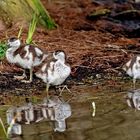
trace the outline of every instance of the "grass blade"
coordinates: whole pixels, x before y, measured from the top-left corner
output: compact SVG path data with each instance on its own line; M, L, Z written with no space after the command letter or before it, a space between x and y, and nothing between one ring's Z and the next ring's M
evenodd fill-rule
M50 16L48 12L40 0L34 0L30 1L32 0L27 0L29 5L30 5L35 12L40 15L40 17L39 24L40 22L43 26L48 28L49 29L54 29L58 26Z
M26 41L27 44L31 44L32 42L32 38L35 31L38 20L38 16L35 14L34 14L29 26L28 35Z
M18 34L18 38L20 38L22 32L23 26L21 26L19 31Z
M3 122L1 118L0 119L0 123L2 127L4 133L7 139L8 139L8 135L7 134L6 129Z

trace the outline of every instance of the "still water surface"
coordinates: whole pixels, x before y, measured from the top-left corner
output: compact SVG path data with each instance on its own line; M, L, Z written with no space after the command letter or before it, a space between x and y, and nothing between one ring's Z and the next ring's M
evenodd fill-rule
M76 91L76 95L69 103L71 107L72 111L72 115L67 119L66 120L67 128L65 132L54 132L52 128L53 126L51 122L39 122L38 124L26 125L23 126L23 136L21 137L16 137L11 139L14 140L140 140L140 111L136 111L136 110L129 107L128 106L125 98L127 94L127 91L122 92L118 92L111 90L108 91L104 90L96 90L95 87L91 86L78 86L72 90ZM92 107L92 102L94 101L96 105L96 113L95 117L92 117L93 108ZM0 136L0 140L4 140L5 139ZM3 116L4 118L4 113Z

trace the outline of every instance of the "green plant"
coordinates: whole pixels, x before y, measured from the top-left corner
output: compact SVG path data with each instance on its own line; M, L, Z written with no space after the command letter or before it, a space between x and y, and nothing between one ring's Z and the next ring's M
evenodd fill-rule
M0 43L0 60L3 59L4 59L7 48L7 45L4 43Z
M48 28L49 29L53 29L57 27L58 26L50 16L48 12L45 8L40 0L27 0L29 4L38 15L40 15L40 17L39 24L40 22L43 26Z
M27 44L31 44L32 42L32 38L36 28L36 25L38 21L38 16L35 14L34 14L29 26L28 35L26 41Z
M41 16L41 17L43 20L42 19L42 24L44 24L44 26L45 26L49 29L53 29L57 26L53 20L53 18L52 20L49 14L43 5L40 0L33 0L33 2L38 10L38 11Z

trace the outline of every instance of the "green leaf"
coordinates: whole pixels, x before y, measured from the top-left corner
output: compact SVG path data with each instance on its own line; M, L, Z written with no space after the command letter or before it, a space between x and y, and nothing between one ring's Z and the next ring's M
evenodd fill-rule
M35 12L36 10L36 13L40 15L40 17L39 24L40 22L43 26L48 28L49 29L55 29L57 26L58 28L58 26L50 16L48 12L44 6L43 5L41 1L39 0L34 0L30 1L32 0L27 0L29 4L34 10Z
M31 44L32 42L32 38L35 31L38 20L38 17L36 13L34 14L29 26L28 35L26 41L27 44Z

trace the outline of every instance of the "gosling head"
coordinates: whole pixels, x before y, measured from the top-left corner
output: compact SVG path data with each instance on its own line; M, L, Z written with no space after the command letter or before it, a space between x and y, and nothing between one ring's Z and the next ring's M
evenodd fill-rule
M66 59L66 55L64 51L62 50L58 50L54 52L54 57L55 59L65 61Z
M21 43L20 39L16 38L17 37L13 37L9 39L8 38L8 43L7 44L9 48L14 47L18 47L22 44Z

